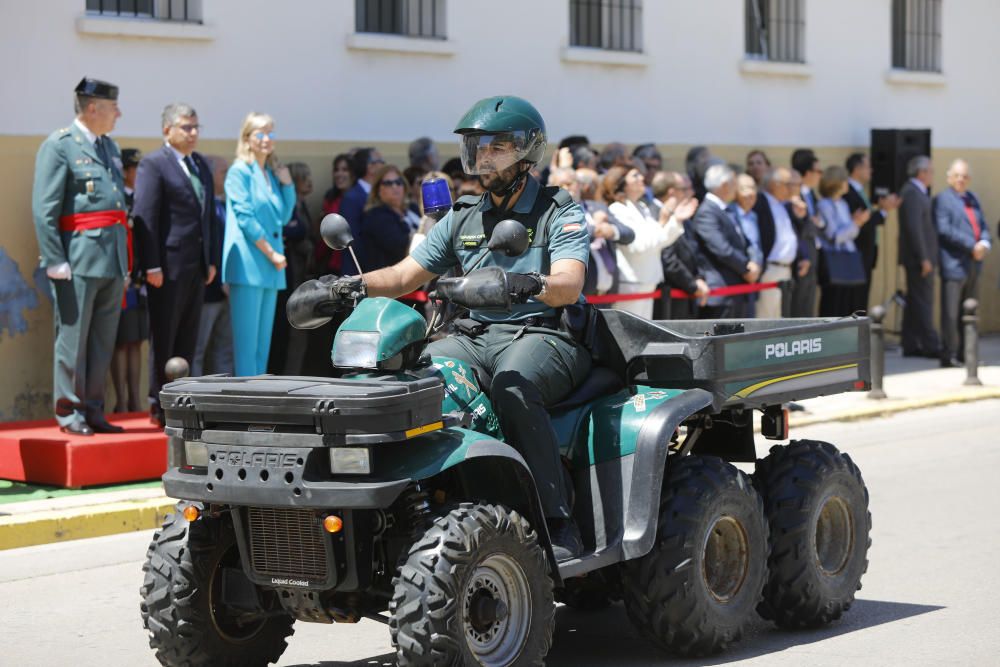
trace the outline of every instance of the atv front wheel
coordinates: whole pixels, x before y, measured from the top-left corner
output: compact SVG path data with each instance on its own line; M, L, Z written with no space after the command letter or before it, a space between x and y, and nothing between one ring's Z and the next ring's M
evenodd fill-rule
M740 639L760 600L766 576L767 530L761 499L745 473L716 457L688 456L669 462L659 513L656 543L648 554L625 564L623 572L624 599L629 618L643 635L670 652L684 656L702 656L718 652Z
M476 664L491 667L512 665L541 666L550 647L554 623L553 585L545 552L539 544L535 530L519 514L502 506L464 503L434 521L411 547L394 581L394 594L389 606L391 637L400 667Z
M179 505L176 513L168 515L161 530L156 532L147 552L140 608L144 627L150 632L150 645L156 652L157 659L166 667L223 667L264 666L277 661L287 646L286 638L293 633L293 617L280 613L281 606L273 592L259 594L262 610L257 613L230 609L222 601L222 581L224 568L242 568L232 524L227 521L204 516L190 523L181 514Z
M838 618L851 606L868 564L867 553L870 543L871 514L868 510L868 493L858 468L848 456L826 442L803 440L773 447L767 457L757 462L754 483L763 497L770 527L772 551L769 560L769 577L760 614L780 626L791 629L821 626Z

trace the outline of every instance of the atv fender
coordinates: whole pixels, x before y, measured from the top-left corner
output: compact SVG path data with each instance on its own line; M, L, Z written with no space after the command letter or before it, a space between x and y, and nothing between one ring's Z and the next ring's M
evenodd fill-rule
M516 511L528 520L538 533L539 540L546 550L550 563L550 569L558 586L560 582L543 512L532 473L520 453L510 445L480 433L462 428L454 428L422 436L405 445L410 455L387 463L389 475L419 482L449 470L458 477L466 499L481 500L502 505ZM394 454L403 453L399 449Z
M643 422L637 438L632 480L629 490L622 549L624 559L629 560L643 556L652 548L656 534L661 492L668 453L668 444L675 430L684 419L712 405L712 393L701 389L690 389L658 405Z

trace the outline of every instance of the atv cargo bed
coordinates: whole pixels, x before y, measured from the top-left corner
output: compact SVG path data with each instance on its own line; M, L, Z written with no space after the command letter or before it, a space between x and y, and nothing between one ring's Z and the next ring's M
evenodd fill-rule
M733 407L757 408L852 390L870 389L869 320L862 317L765 320L687 320L649 321L625 312L608 310L601 314L614 344L607 363L624 368L630 382L657 387L682 389L703 388L714 395L714 408Z

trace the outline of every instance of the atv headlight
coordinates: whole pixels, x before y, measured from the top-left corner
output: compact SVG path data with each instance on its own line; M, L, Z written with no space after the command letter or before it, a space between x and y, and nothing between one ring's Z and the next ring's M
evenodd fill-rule
M334 366L344 368L366 368L373 369L377 367L378 351L380 336L379 332L341 331L338 335L332 361Z
M185 441L184 445L185 465L193 467L207 467L208 461L208 449L206 444L198 441Z
M339 447L330 448L331 469L333 474L345 474L366 475L371 473L369 448Z

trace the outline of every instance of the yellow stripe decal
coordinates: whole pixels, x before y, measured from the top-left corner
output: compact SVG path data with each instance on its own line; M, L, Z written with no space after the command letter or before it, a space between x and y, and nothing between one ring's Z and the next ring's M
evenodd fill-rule
M423 426L411 429L405 431L406 438L412 438L423 434L429 432L441 429L443 428L443 421L438 421Z
M767 380L747 387L736 393L732 398L745 398L762 388L779 382L822 373L848 369L852 368L856 368L859 364L850 364L840 366L822 369L807 371L795 374Z

